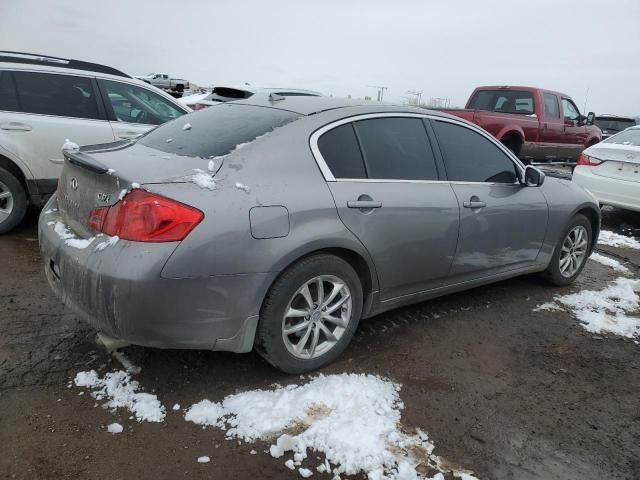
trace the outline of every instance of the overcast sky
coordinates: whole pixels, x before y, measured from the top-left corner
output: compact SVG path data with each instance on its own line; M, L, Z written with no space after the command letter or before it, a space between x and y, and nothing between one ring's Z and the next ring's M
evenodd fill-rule
M141 0L77 1L67 0L0 0L0 48L61 56L107 64L135 75L160 71L187 78L201 85L248 83L316 89L335 96L377 96L371 85L388 86L384 100L402 101L408 91L423 91L423 99L449 97L453 105L462 106L476 85L503 84L540 86L570 94L582 110L586 100L588 110L625 115L640 115L640 0L593 1L589 0L539 0L532 2L509 0L452 0L444 1L412 0L296 0L289 1Z

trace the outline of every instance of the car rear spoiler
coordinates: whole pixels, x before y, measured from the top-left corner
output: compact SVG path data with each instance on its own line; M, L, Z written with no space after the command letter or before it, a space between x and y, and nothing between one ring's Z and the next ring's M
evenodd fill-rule
M64 158L72 164L88 170L98 174L102 174L106 173L110 170L101 163L92 157L84 153L78 151L64 150L63 152Z

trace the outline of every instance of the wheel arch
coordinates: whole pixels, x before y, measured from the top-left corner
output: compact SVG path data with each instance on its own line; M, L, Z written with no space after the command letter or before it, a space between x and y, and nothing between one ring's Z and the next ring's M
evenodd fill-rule
M513 152L518 156L524 144L524 133L521 128L514 126L509 126L500 131L497 136L498 140L504 144L510 141L514 141L517 146L517 151Z
M6 170L16 177L24 189L27 198L31 198L31 193L28 187L27 182L27 176L19 164L14 161L8 157L0 153L0 167Z
M370 311L373 304L373 297L378 289L378 280L374 265L363 253L344 245L324 245L299 251L284 260L278 274L271 282L268 287L262 300L262 303L277 280L292 266L302 260L309 257L320 254L329 254L337 257L348 263L356 272L360 279L363 291L363 305L362 316L365 318Z
M595 207L591 206L582 206L575 212L573 216L580 214L586 217L591 225L592 229L592 234L593 240L592 244L590 248L590 253L594 249L599 235L600 229L600 214Z

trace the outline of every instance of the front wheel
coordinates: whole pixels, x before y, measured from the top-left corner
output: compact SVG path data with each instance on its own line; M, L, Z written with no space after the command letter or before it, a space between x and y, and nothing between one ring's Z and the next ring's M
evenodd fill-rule
M589 221L585 216L578 213L569 223L555 250L554 254L549 265L545 271L546 277L552 284L560 286L567 285L573 282L581 272L585 265L591 250L593 238L591 225Z
M362 288L358 275L348 263L334 255L320 254L304 259L290 267L273 285L262 306L255 344L257 350L268 362L287 373L301 373L319 368L335 360L344 350L353 336L362 312Z
M7 233L20 223L26 214L27 206L27 197L25 191L20 182L13 174L4 169L0 168L0 234Z

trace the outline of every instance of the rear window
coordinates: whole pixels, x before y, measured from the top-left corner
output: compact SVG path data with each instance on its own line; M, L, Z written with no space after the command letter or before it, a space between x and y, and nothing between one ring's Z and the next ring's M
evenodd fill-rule
M600 117L596 117L595 122L596 126L603 130L614 133L622 131L629 127L637 125L634 119L625 119Z
M505 113L528 114L534 113L533 97L531 93L526 91L510 90L480 90L473 95L467 107L470 109L490 111Z
M19 111L19 104L16 90L10 73L6 71L0 71L0 110L11 111Z
M605 143L627 145L640 146L640 128L635 128L626 130L607 139L602 142Z
M160 126L141 138L138 143L165 152L185 156L209 158L226 155L240 144L249 142L260 136L300 118L300 115L287 111L271 108L223 103L185 116Z

